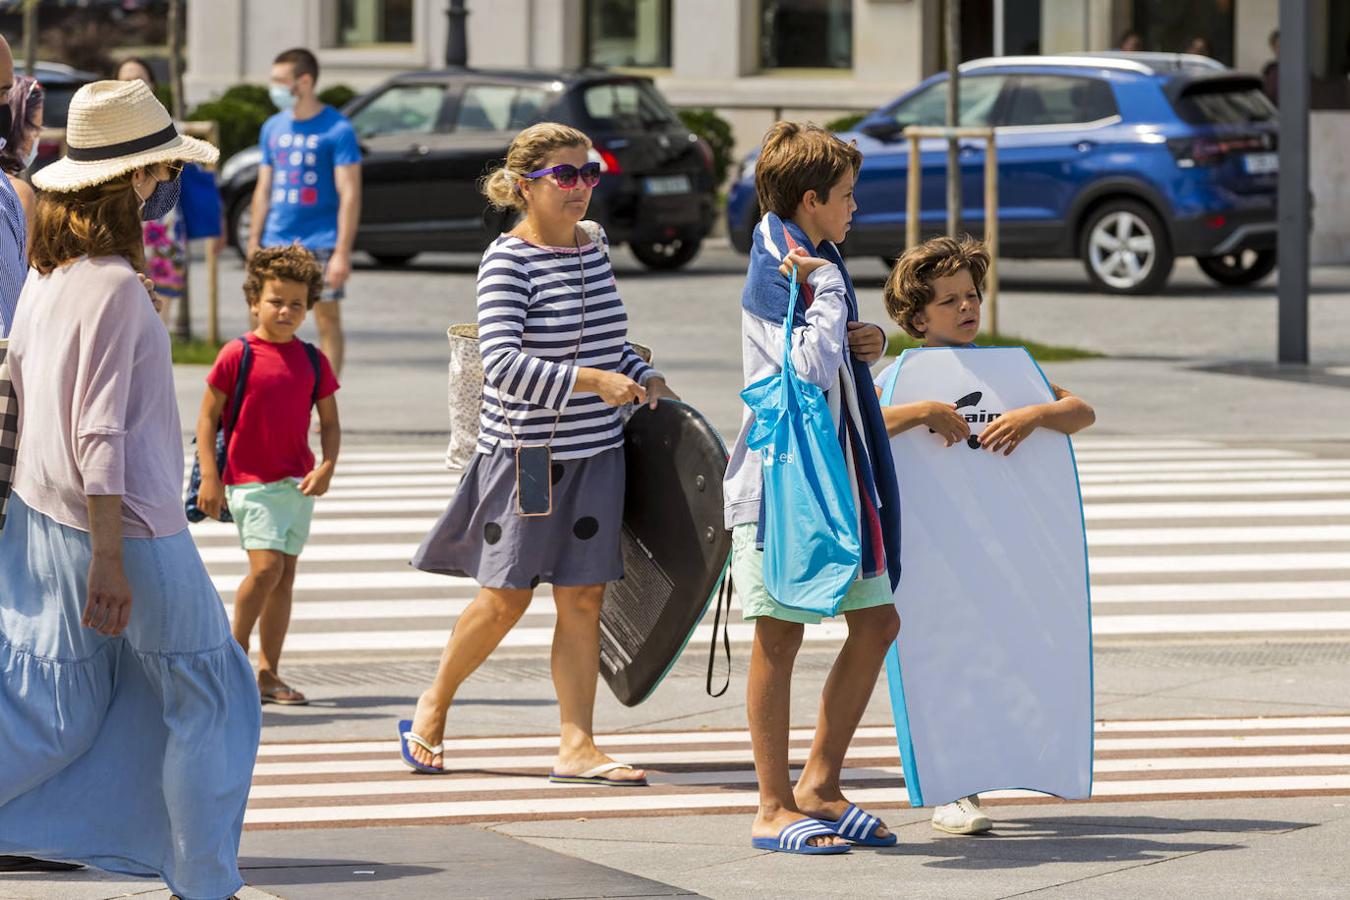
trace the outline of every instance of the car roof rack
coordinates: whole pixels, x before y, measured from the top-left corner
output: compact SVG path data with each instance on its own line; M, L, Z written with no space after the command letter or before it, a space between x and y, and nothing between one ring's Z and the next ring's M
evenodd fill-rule
M961 72L1007 66L1026 66L1078 68L1103 68L1149 75L1172 73L1225 71L1227 67L1215 60L1194 54L1168 53L1131 53L1116 51L1104 51L1096 53L1076 53L1042 56L1016 56L990 57L969 61L960 66Z

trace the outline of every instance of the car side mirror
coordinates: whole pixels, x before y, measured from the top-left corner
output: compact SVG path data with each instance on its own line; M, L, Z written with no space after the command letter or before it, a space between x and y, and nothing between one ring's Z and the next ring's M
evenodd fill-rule
M871 122L863 126L859 130L870 137L886 142L898 140L903 134L906 124L893 121Z

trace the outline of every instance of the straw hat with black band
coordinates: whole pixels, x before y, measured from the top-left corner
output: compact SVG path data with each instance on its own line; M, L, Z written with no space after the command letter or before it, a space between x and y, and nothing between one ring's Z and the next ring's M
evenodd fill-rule
M180 134L167 111L143 81L99 81L80 87L69 105L66 134L67 150L65 157L33 174L32 181L37 190L53 192L72 192L103 183L130 172L160 163L189 162L211 165L219 158L219 149L203 141Z

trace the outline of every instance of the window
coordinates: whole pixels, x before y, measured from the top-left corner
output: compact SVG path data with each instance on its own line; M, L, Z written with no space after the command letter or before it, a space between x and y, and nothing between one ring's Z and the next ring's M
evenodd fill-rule
M1229 66L1233 63L1234 25L1234 3L1230 0L1190 0L1184 3L1173 0L1133 0L1133 30L1141 34L1145 51L1181 52L1194 49Z
M1068 125L1094 122L1118 115L1113 93L1109 85L1099 79L1056 76L1023 76L1019 79L1003 124L1018 126Z
M517 131L535 122L548 97L548 93L540 88L499 85L469 85L465 90L456 115L455 130L465 132Z
M413 37L414 0L339 0L338 7L336 47L356 47L393 44L412 44Z
M677 123L678 118L663 98L650 83L644 80L597 83L585 88L582 100L593 128L640 129L650 127L660 127Z
M1180 119L1191 124L1244 125L1255 122L1268 122L1276 120L1277 112L1260 88L1259 84L1242 79L1226 80L1216 82L1201 83L1189 88L1173 102Z
M993 111L1006 80L1006 76L987 75L960 78L959 126L984 126L992 124ZM946 124L946 111L948 82L944 80L909 98L893 109L891 113L899 125L942 126Z
M851 69L853 64L852 0L761 0L760 64L762 69L800 68Z
M671 0L586 0L586 60L589 65L617 67L669 68L671 63Z
M392 86L378 95L353 115L352 124L358 135L363 138L395 133L430 133L437 129L445 91L443 84L406 84Z

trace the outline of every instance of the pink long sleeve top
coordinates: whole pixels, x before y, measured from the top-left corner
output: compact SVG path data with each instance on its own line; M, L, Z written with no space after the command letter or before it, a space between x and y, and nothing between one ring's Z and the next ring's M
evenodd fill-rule
M183 484L184 450L174 387L169 337L134 269L120 257L82 258L45 276L31 269L20 297L10 337L10 369L20 408L20 436L14 488L30 508L72 528L89 531L86 495L122 495L123 534L127 537L163 537L187 528L180 492Z

